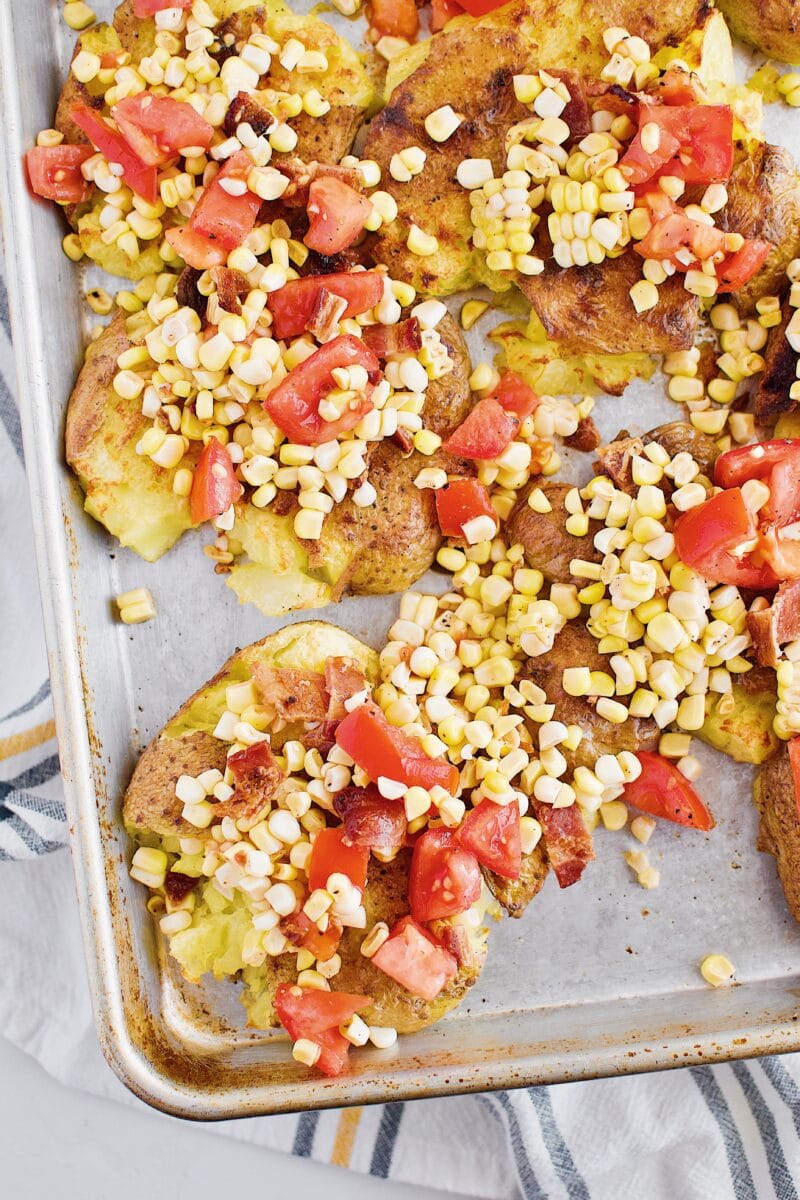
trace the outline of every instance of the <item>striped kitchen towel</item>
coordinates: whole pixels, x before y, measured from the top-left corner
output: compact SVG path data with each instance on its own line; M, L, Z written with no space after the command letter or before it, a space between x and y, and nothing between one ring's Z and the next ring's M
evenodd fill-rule
M386 1178L494 1200L640 1200L797 1200L800 1175L800 1055L648 1075L491 1094L212 1124L214 1133ZM4 517L3 585L0 602L0 859L23 859L0 870L0 1030L64 1083L132 1105L140 1104L116 1079L103 1062L94 1030L68 855L41 856L65 843L66 831L35 574L18 412L15 406L7 298L0 274L0 501Z

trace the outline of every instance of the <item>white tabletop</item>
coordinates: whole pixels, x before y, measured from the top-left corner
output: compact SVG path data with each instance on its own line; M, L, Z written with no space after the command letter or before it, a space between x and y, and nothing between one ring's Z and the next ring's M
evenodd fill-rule
M236 1177L268 1181L262 1197L319 1195L334 1200L443 1200L443 1192L391 1183L242 1144L198 1126L155 1113L129 1110L109 1101L67 1089L47 1075L37 1063L0 1037L0 1152L3 1194L16 1200L50 1200L57 1195L83 1200L141 1200L142 1196L175 1200L220 1200Z

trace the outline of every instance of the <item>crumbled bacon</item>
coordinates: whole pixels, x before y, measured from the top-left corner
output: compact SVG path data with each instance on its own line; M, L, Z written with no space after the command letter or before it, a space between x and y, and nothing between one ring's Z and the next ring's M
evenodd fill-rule
M482 962L482 957L475 949L467 928L462 925L453 925L448 922L443 921L434 923L434 931L439 940L446 950L453 956L460 967L469 970L480 969Z
M565 445L582 452L590 452L598 449L601 443L601 436L592 416L581 419L575 432L564 438Z
M234 787L233 795L226 801L222 801L215 806L215 815L221 818L229 816L235 819L244 818L249 820L258 815L271 799L283 775L267 741L260 741L227 757L227 765L233 775Z
M179 277L175 293L179 306L192 308L201 318L205 317L207 300L199 291L197 285L199 279L203 272L198 269L186 266Z
M641 455L643 451L642 439L621 434L618 438L607 445L598 449L598 460L595 464L595 469L608 475L621 490L633 494L635 490L632 478L631 460L634 456Z
M328 703L324 677L321 673L285 668L274 668L257 662L253 672L257 686L266 705L275 709L278 716L289 722L300 721L321 723L326 719Z
M196 878L174 871L169 871L165 877L164 888L169 901L174 904L179 904L194 888L198 882Z
M391 440L397 445L404 455L410 454L413 449L413 440L409 432L403 428L399 428L392 436Z
M385 851L396 849L403 844L406 834L406 817L403 803L399 800L389 800L381 796L376 787L370 784L367 788L350 787L337 794L334 800L334 809L342 820L346 839L354 845Z
M335 954L342 936L343 926L335 915L329 915L328 925L325 931L320 931L316 924L301 910L282 919L279 925L280 930L295 949L303 947L311 952L318 961L323 962L328 961Z
M242 123L246 123L250 125L257 136L265 136L276 124L276 118L265 108L259 104L244 91L240 91L232 101L228 109L223 126L224 132L229 136L235 136L237 126Z
M356 659L343 656L331 656L325 662L325 684L329 696L327 714L327 720L331 722L341 721L348 714L344 702L368 687L363 671Z
M228 313L241 314L241 301L245 299L249 293L250 287L246 277L242 272L226 267L219 266L211 268L211 276L216 288L217 297L220 307Z
M339 321L348 307L347 300L322 286L317 294L312 312L304 328L321 343L329 340L335 331Z
M412 317L391 326L377 325L364 327L363 338L365 343L379 359L385 359L396 354L417 353L422 347L421 329L417 318Z
M321 163L314 160L308 163L293 155L275 161L274 167L290 179L290 183L280 199L284 205L291 208L307 208L310 184L316 179L326 177L333 177L345 183L357 191L361 192L361 178L355 169L332 164Z
M566 888L579 880L587 864L595 858L591 835L585 825L578 804L556 809L551 805L533 802L534 814L542 826L544 842L548 858L561 888Z
M565 121L569 128L572 139L580 139L586 137L591 131L591 116L582 78L577 72L568 69L562 70L548 68L547 73L562 80L565 84L570 94L570 99L561 114L561 119Z
M778 664L780 649L783 645L800 637L800 581L787 581L781 583L769 606L747 613L747 626L753 641L757 661L765 666L774 667Z

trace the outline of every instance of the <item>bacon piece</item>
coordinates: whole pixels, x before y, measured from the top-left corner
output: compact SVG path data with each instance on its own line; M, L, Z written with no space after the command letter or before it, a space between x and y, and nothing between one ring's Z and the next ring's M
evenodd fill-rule
M288 668L276 668L256 663L253 673L258 688L266 705L275 709L278 716L288 721L303 721L321 724L326 719L328 703L324 676L317 672L309 672Z
M550 805L534 802L535 815L542 826L545 848L560 887L565 889L579 880L587 864L595 858L591 834L586 828L578 804L563 808L555 808Z
M348 308L348 303L346 299L323 287L319 291L314 302L314 307L304 328L321 343L330 339L338 323Z
M753 640L757 661L765 666L775 667L778 662L781 646L800 637L800 581L786 581L781 583L769 606L747 614L747 626Z
M304 947L310 951L318 961L326 962L335 954L341 939L343 928L341 923L335 915L330 915L327 929L323 932L319 930L314 922L301 910L286 917L281 921L279 927L289 942L296 948Z
M370 784L367 788L350 787L337 794L334 800L334 811L341 817L346 838L354 845L387 851L400 847L405 840L407 824L403 802L399 800L389 800L381 796L376 787Z
M231 797L215 806L215 815L221 818L229 816L235 819L244 818L249 820L258 815L270 800L284 776L274 757L267 741L260 741L228 757L227 764L234 777L234 791Z
M365 343L379 359L384 360L394 354L417 353L422 347L421 330L417 318L412 317L389 327L383 325L365 326L363 330L363 339Z
M590 452L598 449L601 443L600 433L592 417L588 417L581 419L575 432L564 439L565 445L582 452Z
M572 139L579 139L588 135L591 131L591 117L587 97L582 78L577 72L569 69L561 70L548 69L547 73L562 80L566 85L570 95L570 99L560 116L567 123Z
M367 688L367 682L363 671L356 659L343 656L331 656L325 662L325 685L329 696L327 714L327 722L340 722L348 714L344 702Z
M759 378L753 405L756 422L760 424L769 424L782 413L791 412L797 407L797 402L791 399L790 388L795 381L798 356L786 338L786 329L794 310L785 302L781 323L771 331L764 356L765 366Z
M277 120L268 110L258 103L244 91L240 91L230 103L223 125L224 132L229 136L235 136L237 126L241 123L246 123L250 125L257 136L265 136L277 124Z
M164 886L166 894L171 903L178 904L192 891L198 882L198 879L179 872L169 871L165 878Z
M409 455L413 449L413 440L409 432L403 428L399 428L392 436L391 440L402 452L404 456Z
M481 969L482 957L474 948L467 928L463 925L453 925L446 921L432 922L432 930L443 946L455 959L459 966L467 970Z
M197 283L203 272L190 266L186 266L179 277L175 293L179 306L192 308L202 319L206 314L207 299L198 290Z
M220 266L211 268L211 275L216 287L218 303L228 313L241 314L241 301L246 298L250 290L250 286L245 275L241 272L227 267Z
M623 436L605 446L598 448L598 460L595 464L596 469L608 475L617 486L632 495L635 490L632 478L631 460L634 456L643 454L643 443L641 438Z
M317 179L327 177L336 178L360 193L362 189L361 178L355 169L332 164L321 163L315 160L308 163L294 156L276 160L273 166L291 180L280 201L289 208L307 208L310 185Z

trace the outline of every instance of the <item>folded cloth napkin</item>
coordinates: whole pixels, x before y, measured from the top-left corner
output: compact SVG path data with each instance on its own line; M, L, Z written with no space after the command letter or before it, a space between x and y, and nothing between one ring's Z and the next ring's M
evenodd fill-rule
M463 1097L211 1124L212 1132L386 1178L499 1200L563 1200L616 1200L646 1196L659 1200L797 1200L796 1180L800 1179L800 1055L641 1076ZM45 651L39 615L19 417L14 398L7 296L0 274L0 509L4 516L3 581L0 604L0 861L0 917L0 1031L63 1083L131 1105L139 1104L106 1067L95 1038L67 852L47 855L66 841L66 820L59 779Z

